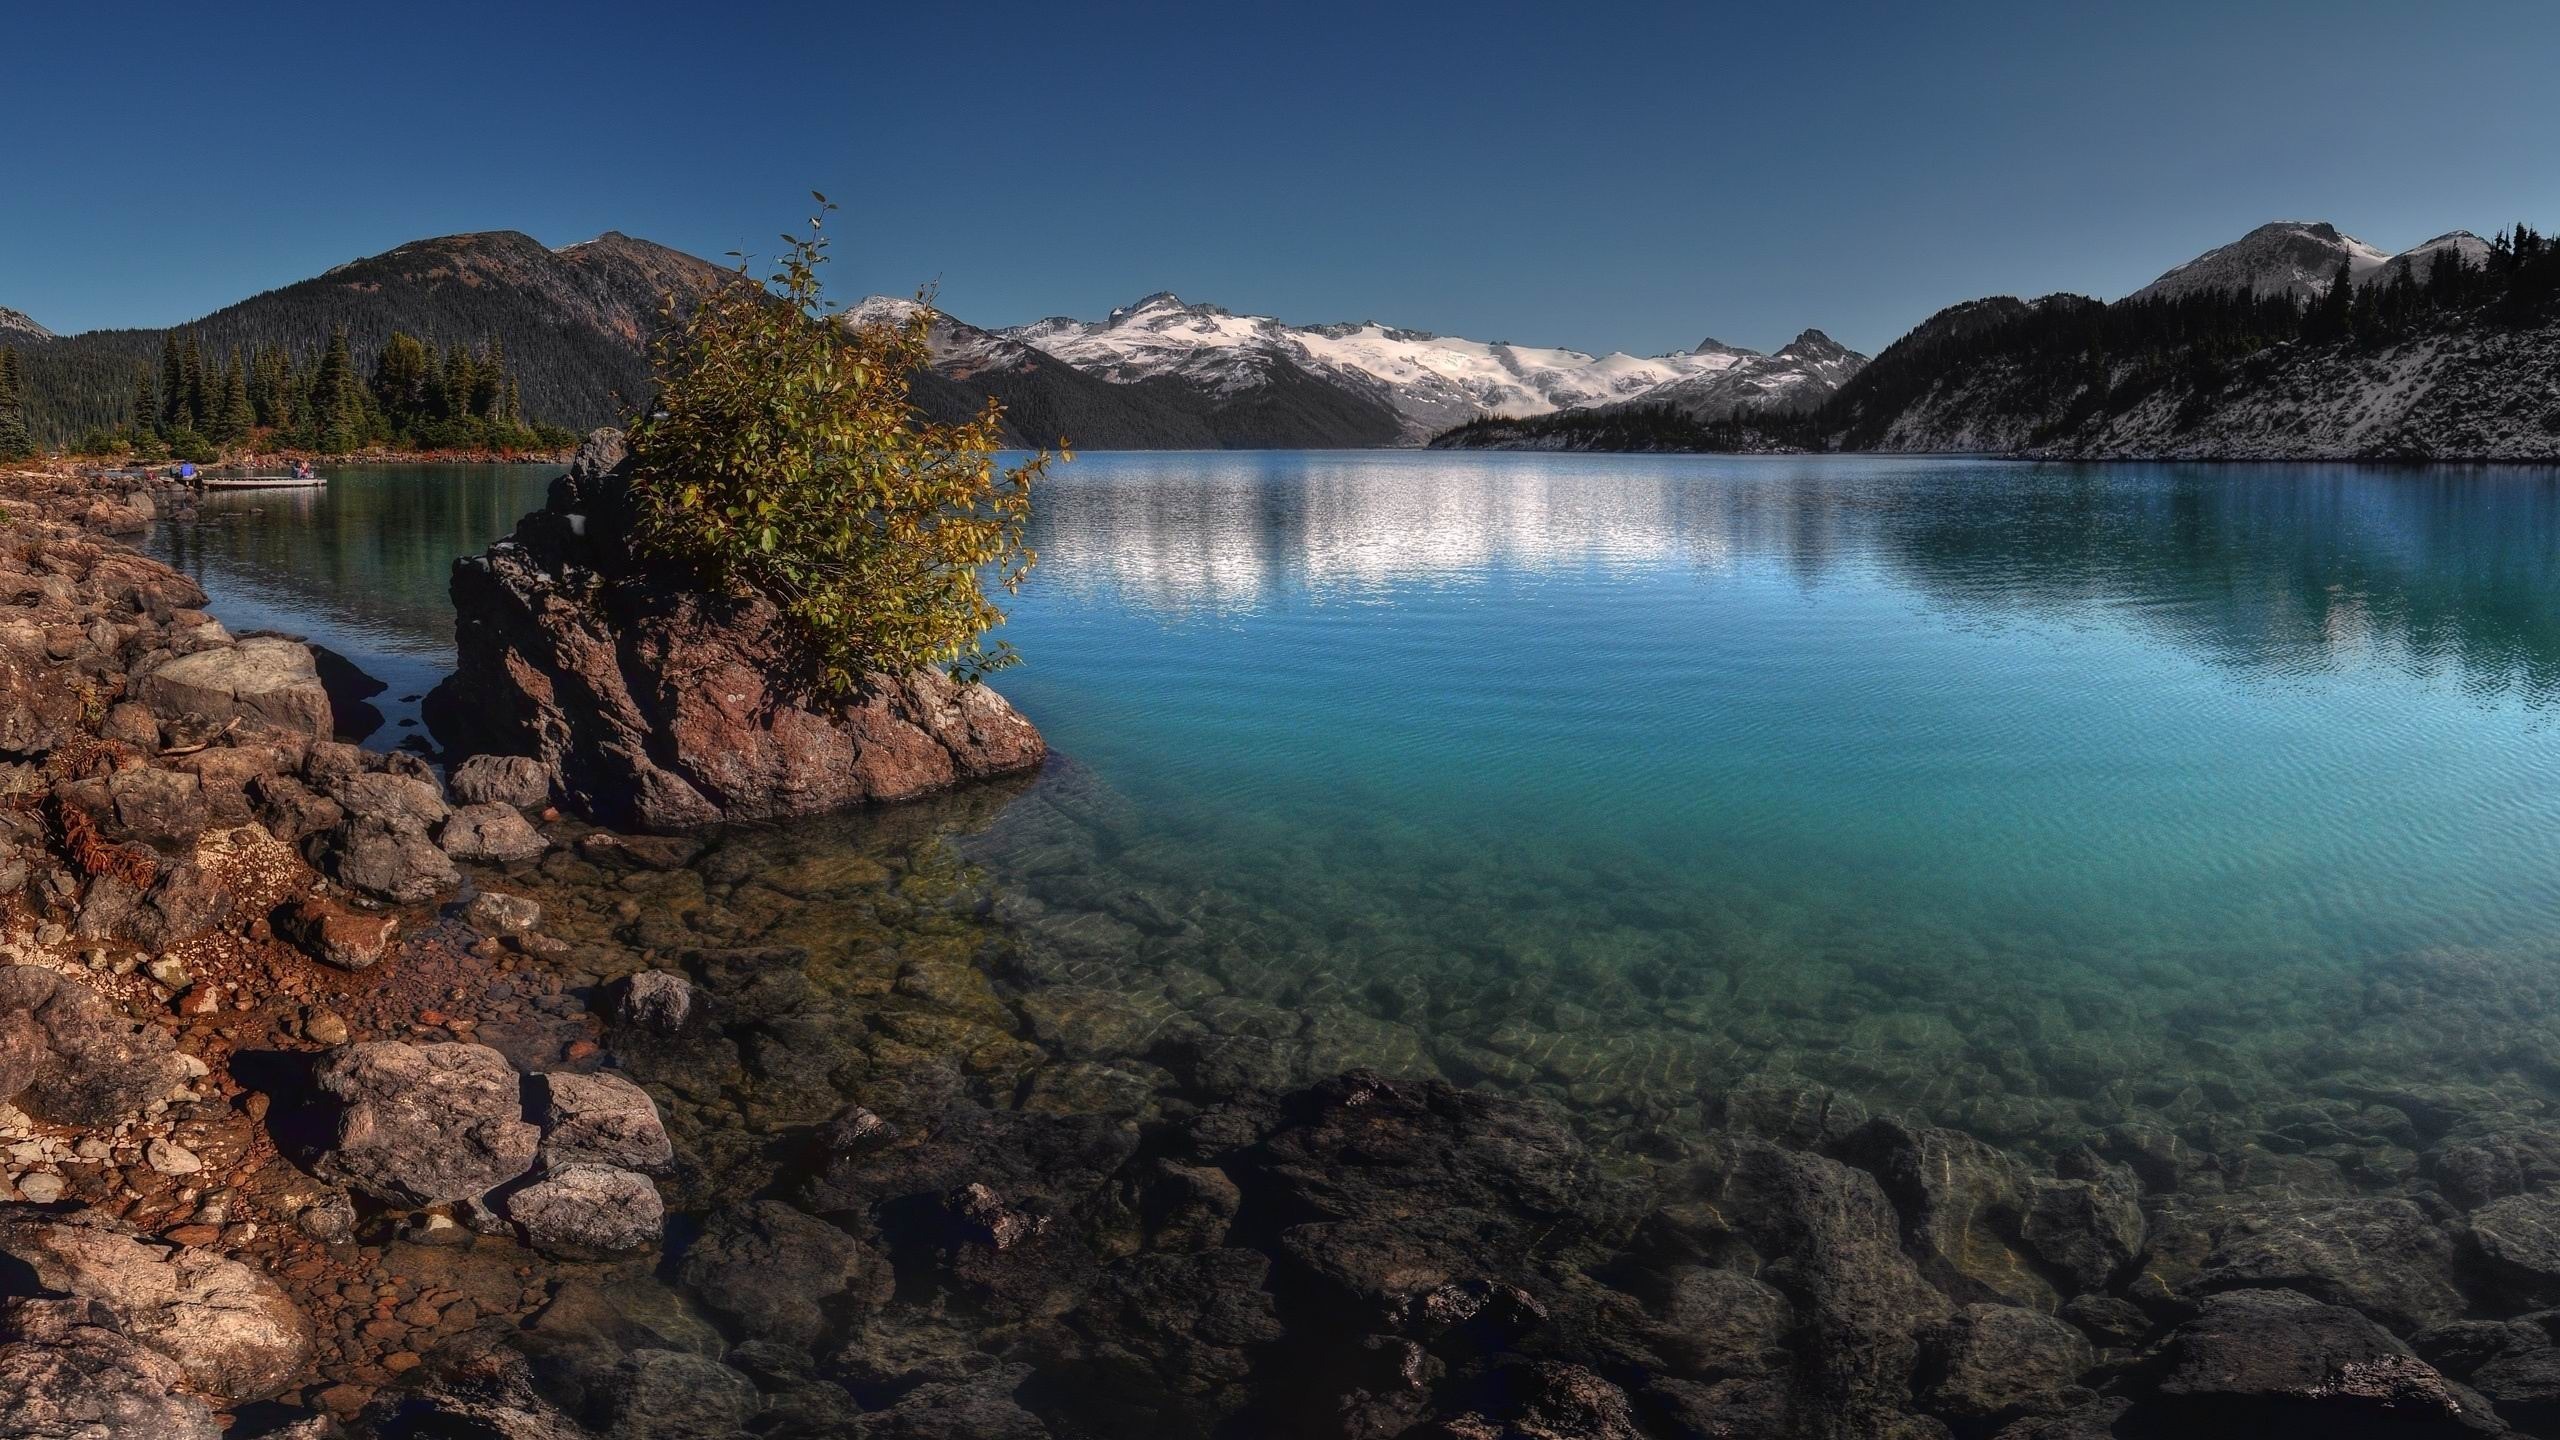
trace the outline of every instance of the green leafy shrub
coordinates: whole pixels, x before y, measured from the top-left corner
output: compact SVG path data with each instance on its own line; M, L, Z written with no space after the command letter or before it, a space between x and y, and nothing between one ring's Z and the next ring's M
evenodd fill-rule
M782 609L805 644L816 689L839 697L857 689L866 674L940 665L966 681L1013 662L1011 647L984 637L1005 618L985 582L1012 593L1036 557L1022 542L1034 483L1052 458L1046 451L1011 469L997 466L1001 410L995 402L965 422L931 423L909 400L909 378L928 362L929 304L902 324L847 325L825 299L818 271L827 259L822 219L833 208L822 195L807 238L787 236L775 273L760 284L742 261L734 278L658 341L656 402L628 431L642 549L693 567L713 582L760 592Z

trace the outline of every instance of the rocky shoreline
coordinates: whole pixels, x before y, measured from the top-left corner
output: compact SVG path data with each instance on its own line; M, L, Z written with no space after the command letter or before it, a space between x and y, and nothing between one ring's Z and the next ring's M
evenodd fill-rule
M1528 974L1481 1002L1387 956L1346 983L1247 949L1270 917L1111 868L1110 797L1067 763L891 811L682 835L622 835L550 809L557 759L485 753L450 772L336 743L318 670L292 640L223 633L187 580L115 543L155 502L27 476L0 503L0 773L8 798L0 928L0 1433L75 1436L774 1436L1909 1437L1913 1440L2555 1433L2560 1408L2560 1139L2546 1048L2559 998L2534 966L2457 953L2420 957L2314 998L2334 1023L2282 1050L2111 1051L1981 1036L1952 1064L1916 1028L1878 1040L1858 1008L1719 994L1551 992ZM566 548L520 573L559 586Z

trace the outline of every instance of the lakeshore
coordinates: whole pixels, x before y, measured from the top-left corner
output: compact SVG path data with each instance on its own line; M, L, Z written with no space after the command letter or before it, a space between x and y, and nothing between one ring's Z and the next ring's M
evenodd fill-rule
M2059 646L2110 707L2151 696L2139 724L2229 729L2234 695L2292 740L2283 762L2218 772L2249 809L2316 814L2330 713L2400 715L2387 745L2460 733L2478 784L2433 770L2434 828L2519 823L2466 794L2521 793L2549 638L2534 620L2547 484L2057 475L2031 483L1848 460L1559 470L1338 456L1217 464L1201 456L1133 459L1056 500L1040 540L1058 589L1015 615L1034 662L1005 683L1065 752L1042 774L838 819L652 839L516 810L542 848L452 861L457 882L432 899L352 899L348 915L400 920L379 959L349 971L276 934L255 891L173 990L139 942L78 936L79 902L38 966L98 989L205 1067L189 1098L117 1129L29 1125L12 1181L50 1217L104 1209L154 1238L250 1263L315 1323L281 1400L386 1435L462 1425L807 1434L1834 1434L2239 1434L2266 1414L2460 1434L2543 1427L2545 1269L2531 1238L2553 1174L2538 889L2449 854L2429 908L2372 909L2370 873L2412 873L2442 842L2365 817L2334 890L2223 854L2124 856L2102 889L2073 890L2072 843L2014 896L1923 868L1856 911L1791 844L1780 800L1810 794L1804 774L1763 792L1639 771L1589 830L1510 697L1641 603L1731 647L1660 674L1693 736L1757 733L1718 709L1716 674L1752 674L1764 699L1845 620L1916 647L1909 671L1829 666L1895 705L1807 691L1898 774L1938 728L1974 747L2094 743L2087 716L1934 710L1926 675ZM281 1115L313 1101L308 1058L372 1040L487 1046L513 1076L608 1075L640 1086L667 1141L664 1236L620 1254L541 1246L507 1213L367 1196ZM1383 612L1409 643L1384 655L1447 698L1419 737L1387 709L1313 729L1277 685L1220 709L1238 615L1278 675L1337 658L1318 692L1346 697ZM317 795L501 805L421 767L321 750L315 738L287 774ZM81 606L94 574L194 582L68 529L45 532ZM1467 659L1487 585L1567 643ZM129 497L68 490L9 510L143 537ZM197 562L211 596L292 530L290 500ZM2298 896L2289 918L2206 904L2159 930L2146 894ZM177 649L205 606L177 588L117 657ZM1978 860L2002 807L1944 812L1929 844ZM1831 870L1890 878L1878 851L1834 806ZM1682 594L1794 609L1793 629L1710 622ZM1977 551L1971 540L2014 533L2106 536L2101 549ZM359 574L278 597L332 607L397 588ZM48 635L88 629L40 584L22 599ZM203 762L163 734L135 770ZM1625 764L1656 715L1596 743ZM1424 750L1466 759L1466 786L1423 764ZM1946 619L1913 628L1909 584ZM1374 745L1344 779L1343 735ZM2166 803L2126 789L2099 812ZM2093 617L2137 616L2144 643ZM1391 557L1355 537L1411 536Z

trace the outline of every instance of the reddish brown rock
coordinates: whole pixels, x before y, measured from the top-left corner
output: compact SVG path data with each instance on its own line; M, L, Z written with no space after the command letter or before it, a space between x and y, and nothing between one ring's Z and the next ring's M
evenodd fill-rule
M548 504L486 553L457 560L451 585L458 611L458 671L430 697L428 716L440 739L461 751L532 756L568 802L606 824L659 828L810 813L917 797L962 781L1034 768L1046 755L1039 733L994 691L923 670L904 677L874 675L850 703L818 702L793 678L803 672L781 612L757 596L708 594L633 556L627 542L630 513L619 434L600 430L553 488Z
M367 968L384 958L397 931L398 921L394 915L358 912L333 900L313 896L279 910L272 922L277 933L317 960L337 968L351 970Z

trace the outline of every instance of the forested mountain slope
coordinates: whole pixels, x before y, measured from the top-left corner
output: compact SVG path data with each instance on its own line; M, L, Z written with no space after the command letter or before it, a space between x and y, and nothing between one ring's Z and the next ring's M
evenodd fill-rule
M396 331L449 347L498 344L509 360L526 418L575 429L620 420L625 403L645 397L649 373L646 345L667 295L686 306L726 272L706 261L614 232L554 251L520 232L497 231L421 240L248 299L173 329L194 335L208 358L278 347L304 361L318 357L335 329L344 328L358 371L369 374L381 348ZM61 442L92 430L114 430L129 422L136 371L159 360L167 330L107 330L46 339L13 333L22 356L28 421L40 441Z

